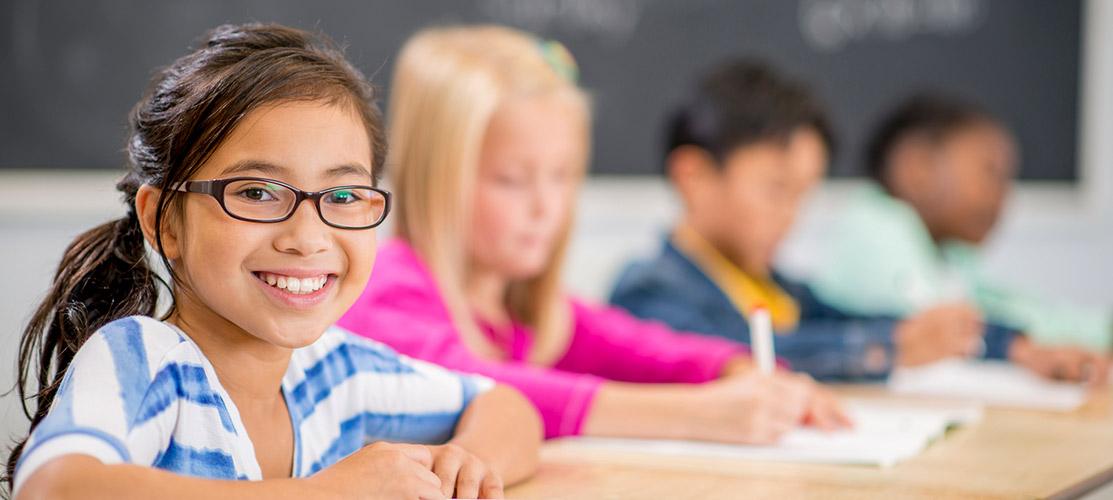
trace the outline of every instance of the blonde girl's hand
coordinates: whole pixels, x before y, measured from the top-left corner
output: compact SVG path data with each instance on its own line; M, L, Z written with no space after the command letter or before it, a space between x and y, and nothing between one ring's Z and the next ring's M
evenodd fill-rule
M825 431L831 431L850 428L854 425L852 420L843 408L837 396L833 392L810 379L812 389L811 398L809 402L804 422L809 425Z
M811 394L808 384L791 374L762 375L755 370L725 377L694 388L691 402L679 402L687 407L688 436L693 439L744 444L772 444L779 440L785 433L801 424L808 410Z

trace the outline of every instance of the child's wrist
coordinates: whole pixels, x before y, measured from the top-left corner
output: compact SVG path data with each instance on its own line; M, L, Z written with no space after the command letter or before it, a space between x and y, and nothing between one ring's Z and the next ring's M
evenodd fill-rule
M1018 335L1009 344L1007 352L1007 356L1009 360L1016 363L1022 364L1031 357L1032 347L1031 343L1027 338L1022 335Z

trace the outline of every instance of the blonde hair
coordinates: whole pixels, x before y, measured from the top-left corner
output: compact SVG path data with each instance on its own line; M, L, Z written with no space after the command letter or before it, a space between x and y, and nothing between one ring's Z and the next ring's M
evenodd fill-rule
M589 106L586 94L574 84L575 64L562 46L510 28L495 26L429 28L414 35L403 47L395 70L389 108L389 174L397 195L395 221L398 235L409 242L430 269L462 339L473 352L488 359L505 356L482 333L467 301L464 281L468 272L466 236L481 146L490 120L502 103L511 98L561 96L583 111L583 150L580 174L586 169L589 140ZM533 329L534 341L528 360L537 364L551 364L564 352L571 335L570 311L562 293L561 270L573 216L571 212L543 271L533 278L511 283L505 302L512 317Z

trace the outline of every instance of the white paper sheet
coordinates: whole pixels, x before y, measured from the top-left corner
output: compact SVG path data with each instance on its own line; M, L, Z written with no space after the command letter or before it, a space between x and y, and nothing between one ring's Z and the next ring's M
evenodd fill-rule
M934 440L942 436L949 426L974 423L981 418L981 407L972 404L924 405L902 405L897 403L863 400L847 400L844 406L856 424L853 429L828 433L813 429L802 428L789 432L776 445L764 446L736 445L693 441L571 437L560 441L562 445L595 447L613 451L681 456L719 457L734 459L787 462L852 464L878 466L889 466L919 454Z
M1071 411L1083 404L1088 396L1086 387L1078 384L1048 381L1021 367L1002 361L991 361L950 359L919 367L897 369L890 377L888 384L889 390L897 394L942 397L974 401L993 406L1062 411Z

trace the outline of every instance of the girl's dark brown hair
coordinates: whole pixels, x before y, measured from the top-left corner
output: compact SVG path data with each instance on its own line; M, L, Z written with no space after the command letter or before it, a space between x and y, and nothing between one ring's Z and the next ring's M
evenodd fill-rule
M345 59L341 50L327 37L279 25L267 24L222 25L204 36L198 48L157 73L145 95L131 112L127 173L117 186L127 207L127 215L94 228L76 238L65 251L48 294L24 330L20 343L16 387L32 429L47 415L59 385L75 353L95 331L110 321L132 315L155 316L160 285L170 288L148 265L143 236L134 207L137 190L145 184L162 188L157 203L155 224L160 230L169 210L180 208L176 186L190 179L245 115L261 106L281 102L323 100L331 104L350 107L361 116L372 146L372 169L377 181L387 149L380 114L374 102L374 91L363 75ZM10 489L13 485L14 469L27 439L13 447L4 475ZM155 247L162 256L161 231L156 229ZM173 282L178 281L169 262L161 258Z

